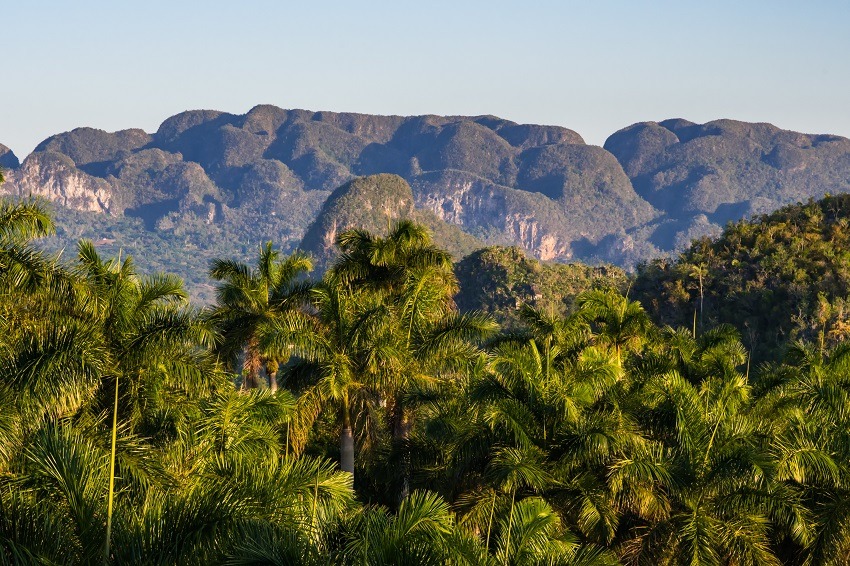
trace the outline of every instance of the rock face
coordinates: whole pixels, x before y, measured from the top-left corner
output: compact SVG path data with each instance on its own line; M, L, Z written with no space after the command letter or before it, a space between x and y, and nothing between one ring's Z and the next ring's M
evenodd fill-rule
M50 152L34 153L20 168L10 171L4 189L17 196L35 196L47 199L68 208L93 212L109 212L114 204L120 201L121 196L113 185L108 181L92 176L77 168L72 160L63 154Z
M566 216L559 209L556 203L542 195L498 185L476 176L460 171L444 171L418 175L412 181L418 205L431 211L444 221L457 225L487 241L508 245L513 243L546 259L552 259L571 256L569 229Z
M2 191L17 195L36 194L78 210L142 217L152 229L166 214L174 222L173 214L194 215L212 223L229 213L261 212L279 223L291 223L294 236L332 190L358 176L386 173L398 174L412 185L415 206L490 243L519 245L542 259L575 258L577 245L583 249L593 246L611 233L611 225L624 232L652 220L659 214L635 193L617 160L602 148L587 146L577 133L562 127L518 124L494 117L380 116L282 109L271 106L258 106L242 116L213 111L188 111L167 119L153 135L136 129L110 133L84 127L43 141L21 167L12 173Z
M0 162L7 180L0 193L43 196L70 209L141 218L149 230L170 230L185 226L209 226L244 244L274 237L285 248L297 246L332 191L358 177L386 173L401 176L411 187L412 206L491 245L516 245L542 260L603 260L627 265L683 246L692 237L717 231L727 221L771 210L782 204L850 189L850 140L834 136L798 134L771 126L722 120L701 125L679 119L635 124L610 136L603 148L586 145L577 133L562 127L518 124L492 116L384 116L282 109L262 104L243 116L207 110L183 112L164 121L155 134L135 129L110 133L85 127L48 138L21 164L7 148L0 147Z

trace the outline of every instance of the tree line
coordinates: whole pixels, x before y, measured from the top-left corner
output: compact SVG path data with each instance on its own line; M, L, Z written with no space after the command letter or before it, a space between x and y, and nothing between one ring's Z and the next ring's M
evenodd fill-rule
M640 304L614 291L592 290L579 295L569 315L521 306L518 324L504 331L486 314L458 312L453 299L459 290L450 255L433 244L426 228L405 220L392 225L385 236L352 229L337 236L338 258L320 279L310 278L311 260L303 254L281 255L270 243L260 248L254 265L219 258L208 269L217 286L215 305L201 310L188 302L180 280L170 275L140 275L130 257L102 258L90 242L81 241L73 259L40 252L36 239L52 232L52 220L37 203L6 203L0 207L0 562L12 564L664 564L669 565L846 564L850 556L850 428L850 346L796 341L782 361L753 364L737 330L728 325L657 326Z

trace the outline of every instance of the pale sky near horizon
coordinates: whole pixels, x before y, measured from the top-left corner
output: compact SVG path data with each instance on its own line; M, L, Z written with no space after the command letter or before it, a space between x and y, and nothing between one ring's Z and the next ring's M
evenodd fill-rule
M635 122L680 117L699 122L722 118L771 122L780 127L810 133L832 133L850 137L850 2L845 0L589 1L321 1L306 2L240 1L19 1L7 0L0 5L0 49L3 55L0 94L0 140L22 159L45 137L83 125L113 131L138 126L152 133L164 119L185 109L209 108L242 114L260 102L282 107L384 114L494 114L517 122L561 125L578 131L589 143L602 144L608 135Z

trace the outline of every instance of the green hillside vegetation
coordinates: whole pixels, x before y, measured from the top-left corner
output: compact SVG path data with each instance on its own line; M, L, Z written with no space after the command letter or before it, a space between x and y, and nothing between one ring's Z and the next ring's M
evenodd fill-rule
M209 258L218 254L246 261L253 256L260 241L249 238L235 238L231 236L245 222L251 223L257 231L278 242L287 251L293 251L299 242L296 234L275 224L261 214L242 217L230 215L220 223L208 224L199 218L170 222L167 218L159 221L159 230L148 230L143 219L133 217L111 218L100 214L71 210L57 206L49 206L56 228L54 233L38 242L39 247L51 252L65 250L65 254L73 254L79 239L90 239L102 255L114 257L133 256L139 273L150 274L164 272L176 274L184 281L187 292L194 303L200 305L211 304L215 299L214 288L206 274Z
M821 349L834 347L846 339L850 328L850 195L840 195L785 207L773 213L732 224L715 241L705 238L694 242L690 249L674 260L657 260L639 267L634 294L640 299L654 318L663 324L692 326L696 317L698 327L708 328L721 324L732 324L738 329L756 360L780 359L788 346L799 340L815 343Z
M314 223L309 227L299 247L312 255L320 272L338 256L335 240L338 233L354 228L379 233L385 233L393 221L400 219L411 219L428 227L436 243L447 250L456 258L460 258L483 246L481 241L463 232L460 227L444 222L430 211L417 209L414 205L414 198L410 185L400 176L388 174L379 174L354 179L335 190L328 198Z
M34 246L54 229L52 219L36 203L0 203L0 564L260 564L583 565L842 565L850 554L850 347L820 327L803 333L780 362L749 365L748 338L729 325L713 326L708 304L701 326L657 326L642 305L605 286L623 281L617 272L549 269L517 256L517 250L483 250L460 267L417 222L395 220L380 236L363 229L338 231L333 242L340 251L321 278L310 278L310 258L262 244L247 262L222 256L206 268L217 301L202 311L189 304L181 280L169 274L141 275L131 257L107 258L85 239L59 259ZM687 257L712 259L735 249L740 285L776 273L767 285L817 297L842 277L849 198L833 197L732 227L719 242L699 241ZM524 301L527 285L552 286L560 296L532 298L506 332L487 313L457 309L458 278L475 262L489 267L498 285L478 284L507 304ZM661 315L678 287L692 310L695 296L683 277L652 280L662 292L654 303L642 274L644 302ZM703 276L703 291L722 275L713 262ZM791 309L770 315L795 319ZM459 297L477 297L467 287ZM512 257L520 267L505 270Z
M577 297L586 291L594 289L607 289L625 292L628 284L627 275L623 270L612 266L593 267L582 264L567 264L547 263L528 257L524 251L516 247L488 247L476 251L455 263L455 273L460 284L460 291L455 298L458 308L464 312L481 311L490 315L505 328L515 328L521 326L522 306L529 305L552 316L565 316L575 311Z

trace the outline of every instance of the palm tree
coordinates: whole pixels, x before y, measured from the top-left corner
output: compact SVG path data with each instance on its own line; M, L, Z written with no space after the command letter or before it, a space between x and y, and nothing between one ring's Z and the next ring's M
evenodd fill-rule
M560 515L541 497L528 497L517 503L512 513L507 517L500 520L495 556L496 563L510 565L541 564L561 564L573 566L613 566L619 563L613 553L592 545L582 544L576 536L564 528Z
M384 336L394 341L393 348L395 357L391 372L381 372L376 392L388 407L389 427L397 449L401 451L402 474L401 499L408 495L410 478L408 441L414 422L413 404L420 391L432 389L443 376L472 359L476 351L473 343L495 330L495 324L487 318L477 314L458 315L453 299L458 287L450 255L433 244L427 229L408 220L402 220L391 226L385 238L360 230L352 230L341 233L336 240L342 254L332 268L334 278L349 289L373 294L383 303L387 326Z
M8 412L20 426L7 456L14 463L14 453L34 441L37 447L50 439L32 440L32 435L50 426L55 419L73 419L73 432L101 451L91 463L105 455L110 470L92 481L86 489L101 488L105 504L106 534L86 536L87 544L97 542L109 553L116 479L120 474L119 486L146 485L157 475L144 443L136 440L137 431L159 434L165 432L161 415L173 408L181 393L209 391L217 373L207 349L213 344L213 334L196 310L186 305L181 281L169 276L137 277L132 260L103 261L90 242L81 242L71 283L59 295L55 287L40 295L18 290L15 297L28 298L41 305L38 318L32 318L4 336L0 345L0 372L4 389L14 393L13 411ZM80 504L80 495L68 492L65 496L70 507ZM111 416L111 441L104 441L106 415ZM70 465L75 456L71 453L56 460L60 465ZM26 476L32 474L18 463L13 471Z
M2 237L14 240L27 239L48 235L53 232L54 228L52 220L41 205L35 201L19 203L3 202L0 208L0 233Z
M386 237L379 237L365 230L355 229L344 231L337 236L336 244L340 249L341 255L332 268L342 284L352 287L359 286L375 291L391 293L406 283L412 271L438 269L449 281L445 283L456 288L457 284L451 273L452 263L449 253L433 245L430 235L425 227L408 220L402 220L392 225Z
M126 506L121 514L124 519L116 534L114 563L188 564L257 563L245 561L274 557L310 563L332 552L337 526L354 511L354 494L349 474L341 473L331 461L307 457L285 460L253 460L245 444L226 449L224 459L208 453L195 452L192 469L182 471L179 483L149 493L138 503L135 510ZM242 433L250 437L256 425L249 423Z
M628 562L664 564L711 564L730 563L779 564L772 549L769 528L771 521L788 529L798 543L805 544L810 539L805 510L799 495L793 487L782 483L783 477L777 473L770 447L761 436L751 410L751 388L739 372L728 369L723 373L714 373L700 382L692 383L674 370L658 375L648 383L645 390L647 406L656 413L655 420L672 423L672 428L662 438L665 445L663 456L675 474L656 474L656 486L662 486L667 509L654 522L634 524L632 534L624 545L624 554Z
M340 464L343 471L354 474L354 419L352 413L355 407L364 407L363 416L373 413L379 405L376 385L383 380L382 375L392 371L398 357L393 339L388 332L386 308L374 295L348 291L332 273L328 273L323 282L312 289L312 303L315 313L292 312L264 327L261 346L263 350L274 354L291 348L301 359L289 369L291 376L303 373L308 375L303 385L293 381L292 385L302 388L300 430L301 443L306 439L306 433L320 413L329 409L337 411L340 427Z
M704 318L704 287L706 283L706 279L709 275L708 265L704 262L688 264L682 266L687 272L687 277L697 280L697 288L699 296L699 303L698 307L699 313L699 322L700 330L703 330ZM694 338L697 336L697 308L695 305L694 312L694 317L692 334Z
M642 442L634 430L636 424L623 417L611 400L619 373L614 360L603 350L587 345L588 333L584 323L577 318L562 320L528 308L522 313L529 330L495 339L488 358L478 365L459 392L447 393L454 399L443 401L429 432L443 433L444 452L436 458L445 463L448 474L438 482L452 486L447 493L458 493L456 503L463 512L463 523L470 526L496 554L500 563L544 560L572 560L571 556L594 557L611 562L611 555L597 556L571 530L606 545L613 538L620 512L611 501L635 486L631 480L615 490L606 484L612 466L636 454L631 447ZM524 510L548 508L545 522L529 524ZM531 558L524 545L533 541L538 558Z
M221 259L213 260L208 274L215 280L222 282L217 289L217 304L210 316L220 328L224 338L218 351L227 358L234 359L240 353L244 354L242 373L244 377L243 388L257 388L260 371L264 366L269 378L269 386L275 392L278 387L276 375L280 361L286 361L288 353L285 349L277 351L280 358L265 356L261 354L259 329L284 313L299 307L307 300L310 284L301 277L312 269L312 263L306 255L297 253L282 259L270 242L261 247L255 269L233 260Z
M26 202L16 203L0 201L0 280L6 293L16 290L23 290L32 293L50 283L63 282L68 275L62 272L57 261L31 245L31 239L52 235L54 228L53 222L40 202L31 200Z
M624 351L637 349L646 337L646 332L649 327L649 319L640 303L631 301L615 292L609 291L593 290L580 295L577 300L580 316L593 326L597 339L600 343L612 348L615 353L618 367L622 368L622 355Z
M262 344L266 352L278 352L295 343L297 353L312 364L315 370L311 385L304 396L315 417L328 402L338 409L341 426L340 446L342 469L354 472L354 427L359 416L371 421L382 405L388 409L391 435L402 445L408 438L413 416L404 403L416 389L433 385L437 381L440 364L461 363L472 352L468 341L493 329L494 323L478 315L456 314L452 297L457 285L447 253L433 246L425 228L404 220L394 227L386 238L376 237L366 231L350 230L339 235L337 240L343 255L313 292L314 316L293 316L280 318L280 324L269 326Z
M209 374L214 375L214 365L206 353L214 340L213 333L197 311L185 304L186 296L179 278L160 275L141 279L136 275L132 259L104 261L100 258L91 242L80 242L78 262L85 287L79 311L97 321L106 353L107 364L101 383L103 394L109 386L114 390L112 406L112 431L106 537L106 557L110 554L119 410L122 405L130 423L144 419L151 399L148 388L155 384L158 389L172 387L184 390L188 387L205 388L204 379ZM126 400L120 404L122 383ZM106 409L110 403L102 403L99 408ZM107 395L97 396L103 401Z
M455 525L454 516L449 507L438 495L416 491L403 499L395 516L391 516L383 508L368 508L351 522L347 534L347 543L342 557L345 563L358 563L378 566L400 564L443 565L486 564L486 556L483 550L470 535Z
M424 227L407 220L402 220L393 225L386 237L379 237L362 230L348 230L337 236L337 244L341 252L340 258L332 267L334 278L349 289L359 289L376 294L390 308L392 321L397 327L399 352L405 354L407 359L400 362L401 370L383 384L381 393L386 397L389 406L394 437L401 439L407 436L410 427L409 418L405 413L400 394L410 382L423 374L421 364L415 364L416 347L421 346L430 328L453 311L454 304L452 298L457 291L457 281L452 271L450 254L433 245L429 234Z
M0 478L0 560L40 558L56 562L87 563L102 559L115 563L219 563L239 556L249 535L266 526L285 538L293 535L311 556L321 555L325 534L353 504L350 475L337 473L330 462L310 458L280 459L282 432L295 409L295 400L289 393L252 392L240 395L228 387L209 352L214 337L200 313L185 304L179 281L164 276L139 277L130 261L103 261L88 242L81 246L73 295L47 311L50 316L10 332L0 340L0 433L9 422L15 442L2 441L3 473ZM107 422L111 422L111 441L106 439Z
M850 347L842 344L830 352L823 352L819 345L796 343L789 349L785 364L766 367L756 385L760 393L754 411L762 432L770 443L777 466L777 476L787 484L789 491L802 498L814 514L809 520L815 529L807 546L796 541L796 552L806 555L810 563L841 563L850 551L850 539L846 526L850 521L850 492L846 487L850 472L847 463L850 459L850 414L847 409L850 399ZM793 539L791 525L784 521L778 538Z

